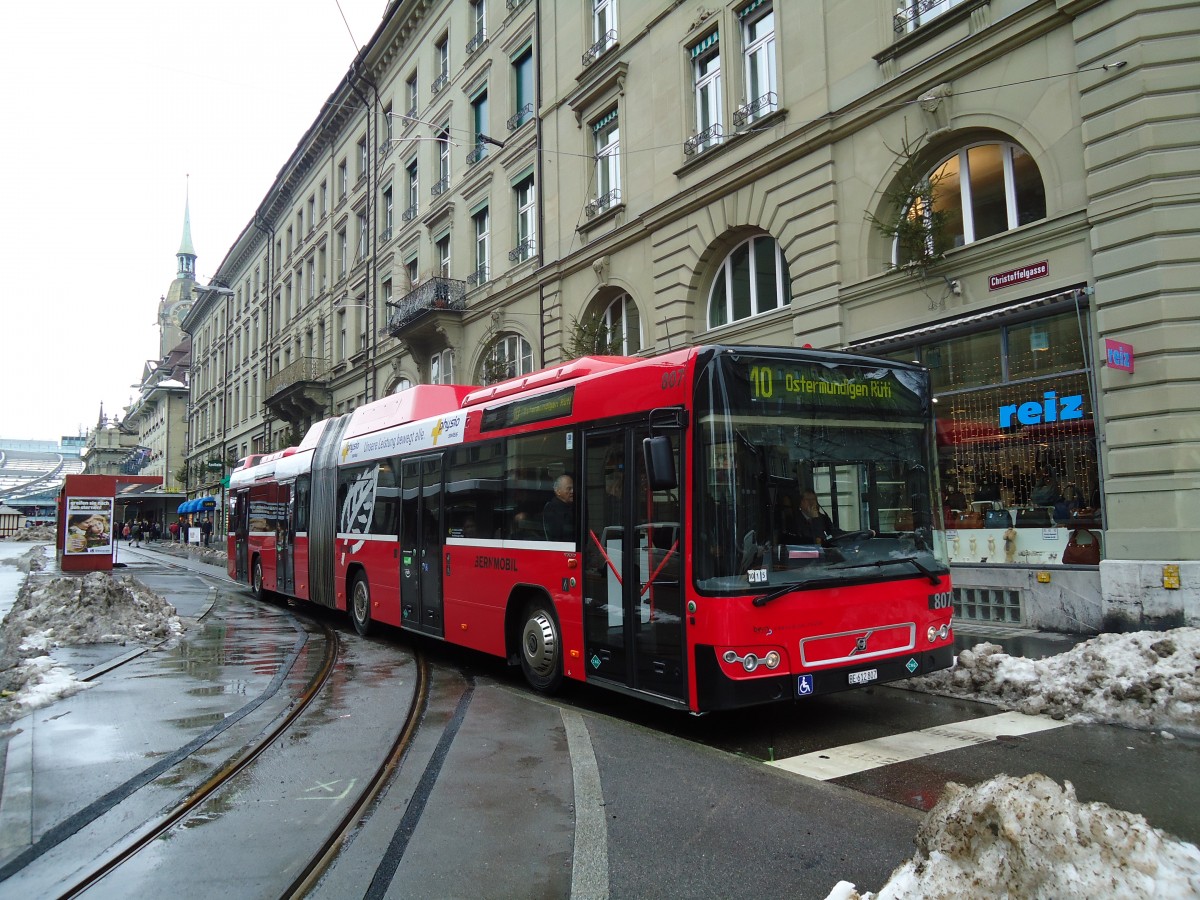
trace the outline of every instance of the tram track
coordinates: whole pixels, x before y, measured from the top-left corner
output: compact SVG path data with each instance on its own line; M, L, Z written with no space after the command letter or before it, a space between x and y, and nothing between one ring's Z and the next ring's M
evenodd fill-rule
M59 898L81 897L174 830L187 825L188 819L250 768L267 750L282 744L329 685L343 653L343 641L334 625L317 617L298 615L290 610L285 612L299 632L317 631L323 638L324 650L319 664L285 713L267 730L258 733L235 754L169 809L142 825L118 847L111 848L103 859L82 876L76 874L66 888L57 888ZM396 738L322 842L301 866L292 881L280 889L280 897L302 897L311 892L333 865L344 847L369 818L373 809L392 780L413 743L427 708L431 681L429 661L418 646L411 649L416 672L412 700ZM161 560L163 566L190 573L209 583L229 582L227 578L202 572L190 566Z

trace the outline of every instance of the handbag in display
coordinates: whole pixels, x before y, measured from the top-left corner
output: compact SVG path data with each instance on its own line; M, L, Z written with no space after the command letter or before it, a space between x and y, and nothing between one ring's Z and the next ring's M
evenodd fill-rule
M1016 516L1016 527L1021 528L1048 528L1053 526L1049 507L1032 507L1018 510Z
M984 522L984 527L989 528L1007 529L1013 526L1011 515L1007 509L994 508L986 511Z
M1098 565L1100 560L1100 544L1099 537L1093 532L1085 528L1076 528L1072 532L1062 558L1063 564L1076 565Z

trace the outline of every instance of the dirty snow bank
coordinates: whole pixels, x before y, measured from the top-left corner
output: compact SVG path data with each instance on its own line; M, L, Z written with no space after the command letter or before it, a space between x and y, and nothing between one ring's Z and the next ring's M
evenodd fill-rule
M16 542L43 542L54 544L57 539L57 532L54 526L35 526L18 530L7 539Z
M55 646L102 643L156 644L182 634L182 625L172 606L130 576L114 576L100 571L80 577L61 576L27 578L0 628L0 721L11 721L40 706L83 689L87 685L75 679L69 669L55 662L46 652Z
M1115 810L1102 803L1079 803L1069 780L1062 787L1044 775L1034 774L1019 778L1001 775L970 789L950 782L941 801L930 811L917 832L915 857L897 869L880 892L859 894L850 882L839 882L825 900L879 900L960 898L1069 897L1139 898L1200 896L1200 851L1194 845L1177 840L1150 826L1141 815Z
M147 548L166 553L174 556L188 558L209 564L223 567L227 566L227 551L224 545L205 547L192 544L186 544L165 541L152 544L146 544Z
M1039 714L1076 722L1106 723L1146 729L1164 728L1200 736L1200 628L1184 627L1162 632L1153 631L1124 634L1103 634L1078 645L1066 653L1037 660L1008 656L996 644L984 643L960 654L955 668L907 680L901 684L927 692L982 701L1029 714Z
M12 566L25 573L42 571L50 560L54 559L54 548L47 546L37 546L32 548L15 558L0 560L0 565L7 565Z

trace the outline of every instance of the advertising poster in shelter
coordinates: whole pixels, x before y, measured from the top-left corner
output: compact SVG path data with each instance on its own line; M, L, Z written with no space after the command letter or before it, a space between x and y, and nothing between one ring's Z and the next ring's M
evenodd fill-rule
M113 521L114 501L113 497L67 497L66 520L67 526L64 553L68 555L111 555L113 551Z

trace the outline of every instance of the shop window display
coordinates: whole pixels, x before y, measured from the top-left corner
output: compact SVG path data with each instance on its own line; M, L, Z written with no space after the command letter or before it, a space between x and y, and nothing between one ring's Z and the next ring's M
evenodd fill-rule
M944 514L953 563L1005 563L1043 566L1063 563L1090 564L1092 557L1079 554L1077 544L1097 540L1103 550L1099 476L1091 391L1079 318L1072 312L960 337L896 353L899 358L917 358L930 367L937 392L937 439Z

